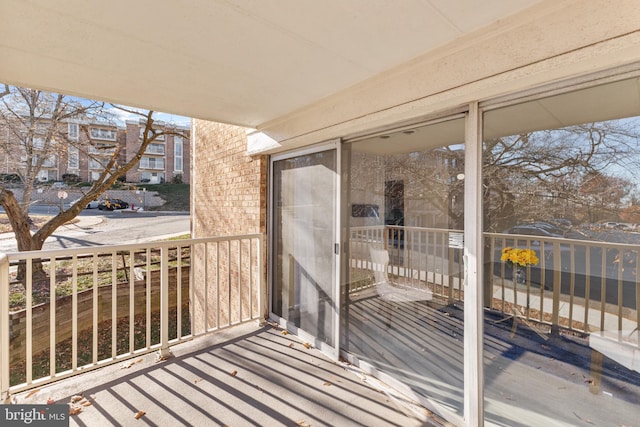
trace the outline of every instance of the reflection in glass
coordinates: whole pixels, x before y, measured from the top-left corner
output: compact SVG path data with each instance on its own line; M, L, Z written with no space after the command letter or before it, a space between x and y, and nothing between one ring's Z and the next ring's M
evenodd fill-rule
M348 255L342 289L342 348L357 357L362 366L382 376L404 391L424 401L437 412L441 407L461 416L463 411L463 337L462 248L464 173L464 123L462 118L363 140L346 145L344 157L349 165L345 174L347 191Z
M636 171L640 166L640 105L637 78L485 112L483 171L485 259L485 330L484 339L485 421L487 425L515 426L582 425L637 425L640 404L639 289L637 269L640 240L636 225L640 223L640 189ZM500 260L506 248L527 249L534 251L539 262L517 263Z

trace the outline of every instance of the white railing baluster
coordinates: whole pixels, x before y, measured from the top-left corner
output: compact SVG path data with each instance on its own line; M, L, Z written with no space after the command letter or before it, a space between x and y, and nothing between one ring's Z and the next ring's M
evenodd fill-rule
M237 267L238 273L238 306L239 310L238 315L238 322L241 323L243 322L242 311L242 296L243 292L242 279L242 255L241 257L242 251L242 240L238 240L238 269Z
M204 245L204 275L203 284L204 300L203 304L204 320L203 324L204 328L204 333L209 332L209 303L208 299L210 278L209 275L209 246L206 242ZM217 253L216 255L216 264L218 264ZM218 244L216 241L216 249ZM218 308L216 306L216 311Z
M92 292L92 303L93 305L92 322L93 331L92 336L92 361L95 366L98 362L98 327L99 301L98 297L99 289L99 278L98 274L99 268L99 258L97 253L94 253L92 259L93 259L92 272L93 281Z
M72 370L76 370L78 366L77 362L78 356L78 321L77 323L78 315L78 294L77 255L73 255L72 260Z
M146 350L150 349L152 345L151 340L151 315L152 311L151 302L152 295L151 294L151 279L152 275L151 268L151 248L146 248L146 260L145 287L145 302L146 317L145 324L146 332L145 336L146 346Z
M176 337L179 341L182 337L182 275L182 246L176 246L176 302L177 330Z
M25 339L26 355L26 383L31 384L33 380L32 375L32 364L33 332L33 310L32 312L33 301L32 297L33 291L33 260L30 259L26 261L25 293L26 291L26 335Z
M220 329L220 301L221 303L220 294L220 249L219 251L220 242L216 242L216 302L216 329Z
M0 253L0 384L1 402L5 404L10 403L10 322L9 303L10 291L9 280L9 270L10 262L6 255Z
M589 328L590 295L591 279L591 246L587 244L585 255L585 290L584 313L584 323L583 332L588 332ZM640 309L640 306L635 306L639 309ZM640 313L640 310L637 311Z
M231 285L231 273L232 269L231 258L231 240L227 240L226 262L227 264L226 268L227 272L227 316L227 321L225 325L226 326L232 325L232 318L231 314L232 310Z
M111 334L112 332L111 348L112 358L115 359L117 355L117 286L117 252L113 251L111 258L111 297L112 295L111 304L111 317L112 327Z
M169 296L168 286L169 280L168 257L168 248L164 246L160 248L161 260L160 287L160 337L161 341L160 352L160 357L167 357L170 355L168 339Z
M249 289L249 319L254 319L253 301L254 302L253 294L254 290L253 281L253 266L252 262L253 258L253 239L248 239L248 255Z
M194 301L194 274L193 261L195 254L195 244L189 244L189 293L189 308L191 313L195 310ZM191 336L196 336L194 317L192 314L190 317L190 330ZM205 283L207 279L205 274Z
M134 272L135 264L135 254L132 249L129 253L129 322L129 352L132 353L135 351L134 339L135 337L135 270ZM123 265L123 268L126 269L126 265ZM123 264L125 258L123 254Z
M51 377L55 376L56 370L56 284L55 280L56 272L55 265L56 267L56 259L51 256L49 264L49 276L50 280L49 285L49 336L49 358L50 368L49 373Z

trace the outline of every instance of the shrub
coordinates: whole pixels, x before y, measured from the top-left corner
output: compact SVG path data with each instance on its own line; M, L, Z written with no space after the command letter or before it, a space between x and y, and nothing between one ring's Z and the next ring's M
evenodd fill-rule
M64 183L69 184L73 184L81 182L81 179L79 175L71 173L66 173L62 175L62 179Z
M172 183L174 184L183 184L183 175L181 174L177 174L173 176Z

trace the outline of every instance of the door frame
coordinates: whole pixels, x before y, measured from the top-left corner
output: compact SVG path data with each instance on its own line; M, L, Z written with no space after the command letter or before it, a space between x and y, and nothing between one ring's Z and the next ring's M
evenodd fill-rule
M341 139L335 139L310 146L273 155L269 158L269 181L268 236L267 264L268 293L268 304L269 320L276 322L283 328L289 330L305 341L311 343L328 356L335 360L339 359L340 335L340 280L342 247L340 237L341 221ZM273 300L274 286L273 263L275 254L273 250L274 244L274 214L273 210L274 184L274 171L273 164L278 161L330 150L334 150L336 155L335 180L335 202L334 223L335 227L334 236L334 270L333 274L334 282L334 294L333 335L334 341L333 345L317 340L315 336L299 328L273 312Z

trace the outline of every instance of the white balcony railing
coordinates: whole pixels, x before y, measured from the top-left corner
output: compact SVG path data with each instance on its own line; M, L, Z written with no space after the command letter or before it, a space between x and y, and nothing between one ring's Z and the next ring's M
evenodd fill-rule
M152 144L148 146L147 146L145 150L144 154L161 155L165 155L165 150L164 145L156 144Z
M0 254L0 389L4 402L13 393L154 351L163 356L168 355L170 346L203 334L264 317L266 313L263 284L262 235L247 235L46 251Z
M487 309L547 325L553 330L561 328L587 334L596 331L637 331L640 324L640 279L637 273L640 252L637 245L596 241L491 233L485 233L484 276L484 304ZM370 247L383 248L389 252L388 274L407 285L431 290L434 296L448 302L464 300L462 249L456 243L461 231L425 228L389 226L351 227L350 244L351 292L357 292L366 286L374 286ZM535 250L540 261L538 265L515 269L499 260L504 247L529 248Z

